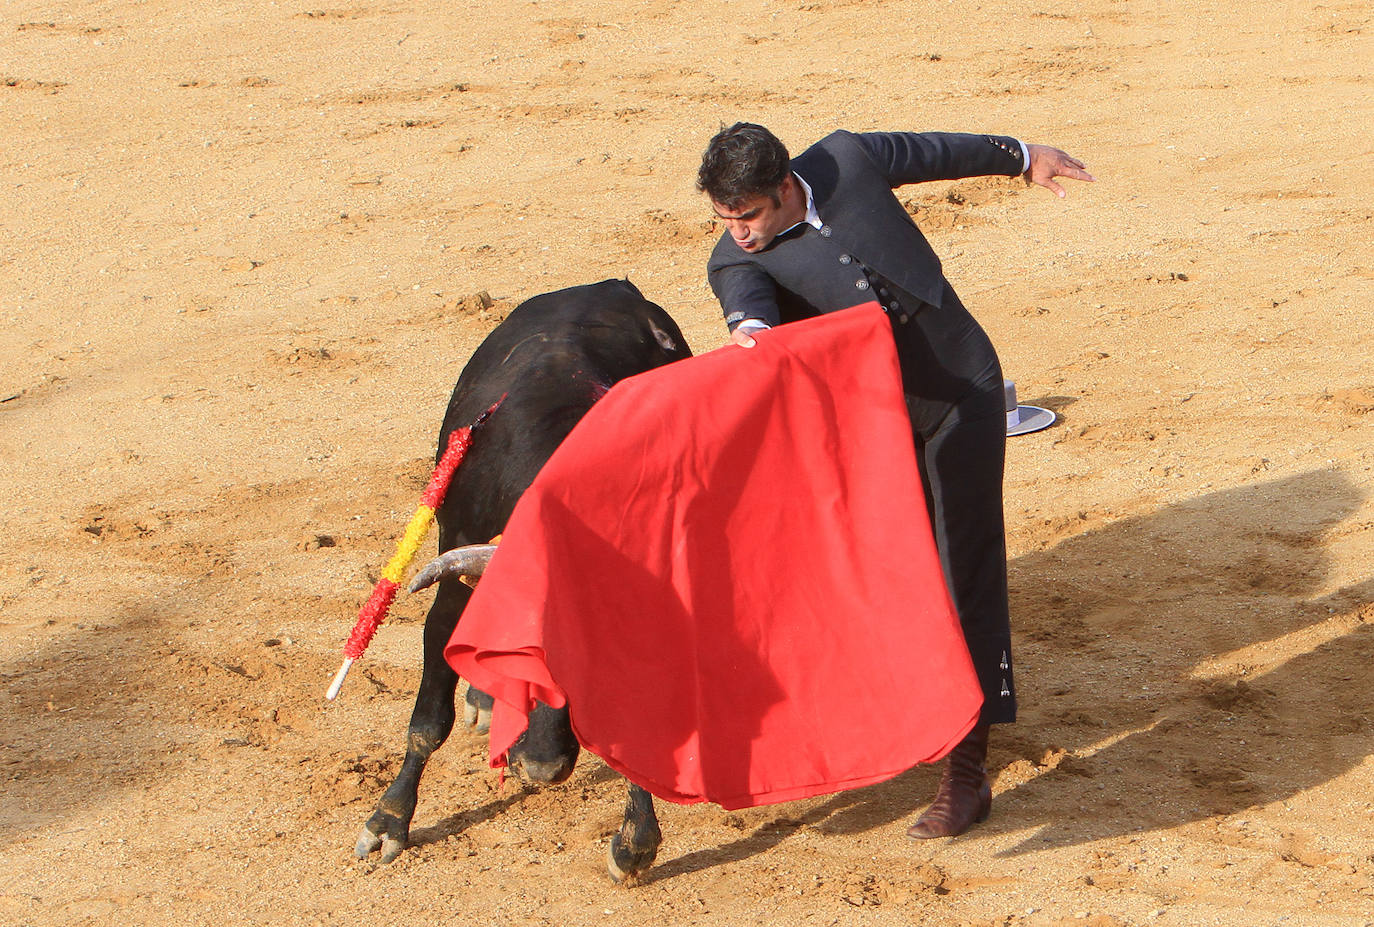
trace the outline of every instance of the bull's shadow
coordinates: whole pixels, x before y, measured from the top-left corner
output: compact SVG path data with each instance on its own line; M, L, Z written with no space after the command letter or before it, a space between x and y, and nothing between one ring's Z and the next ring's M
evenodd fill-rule
M1361 492L1340 472L1314 473L1218 492L1075 536L1051 548L1019 557L1010 565L1021 706L1018 724L993 728L989 769L999 779L992 817L964 839L1037 831L1005 852L1009 855L1181 824L1280 800L1340 775L1360 763L1369 751L1370 714L1361 684L1374 657L1374 633L1369 622L1374 580L1330 593L1325 538L1363 503ZM653 881L766 852L803 826L838 835L893 827L917 813L934 791L933 769L920 768L876 786L779 808L779 816L729 844L662 861L646 877ZM1301 632L1320 641L1286 662L1265 656L1267 642Z
M4 770L4 809L0 816L0 836L10 839L73 819L111 792L123 791L167 759L169 744L158 738L164 723L156 714L129 711L125 701L158 661L151 642L165 621L150 608L133 607L98 625L79 625L17 660L0 662L0 681L5 689L0 704L0 763Z
M200 603L180 604L164 600L132 603L99 622L79 623L19 658L0 662L0 767L3 771L4 810L0 810L0 837L10 839L66 823L72 832L85 832L94 826L84 818L91 807L187 761L180 742L189 737L184 730L171 729L164 711L149 709L161 701L159 668L172 657L167 631Z

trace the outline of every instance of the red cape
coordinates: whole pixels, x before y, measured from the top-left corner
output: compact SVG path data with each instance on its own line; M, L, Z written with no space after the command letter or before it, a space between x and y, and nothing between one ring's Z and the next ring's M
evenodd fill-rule
M678 802L710 800L730 809L784 801L875 783L947 753L976 722L982 696L940 570L922 492L889 322L875 303L763 332L752 349L730 346L619 382L573 430L517 504L498 548L444 654L458 673L496 698L489 746L494 767L523 730L534 699L570 708L577 739L615 769L658 796Z

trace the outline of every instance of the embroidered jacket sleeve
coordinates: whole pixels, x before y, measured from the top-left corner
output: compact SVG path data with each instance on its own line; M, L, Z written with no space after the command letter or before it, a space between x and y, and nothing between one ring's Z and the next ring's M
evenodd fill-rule
M775 282L762 267L746 260L731 260L726 244L742 257L743 252L727 240L730 236L726 232L712 254L708 267L708 280L715 295L725 312L725 321L730 332L746 319L758 320L771 327L782 323Z
M842 228L829 243L851 242L861 226L872 241L861 251L856 241L835 265L825 243L815 235L828 236L828 229L818 233L803 225L782 234L766 253L747 254L725 232L717 243L708 263L708 279L731 331L746 319L772 326L801 317L850 305L863 294L850 289L856 285L849 255L855 254L919 299L938 306L942 294L939 261L916 227L885 190L912 183L992 175L1015 176L1026 168L1026 148L1015 138L962 133L853 133L838 130L793 160L796 170L816 186L819 217Z
M919 133L896 132L892 133L861 133L856 136L878 169L884 173L892 187L935 180L953 180L976 176L997 175L1015 176L1027 168L1025 148L1017 139L1003 136L937 132Z

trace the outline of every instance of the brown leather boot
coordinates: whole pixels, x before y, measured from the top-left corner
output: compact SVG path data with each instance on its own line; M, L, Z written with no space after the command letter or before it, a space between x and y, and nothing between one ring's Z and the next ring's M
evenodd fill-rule
M987 819L991 803L991 788L984 764L988 745L989 725L980 721L968 735L948 755L947 764L939 783L935 799L914 825L906 831L909 836L922 839L963 835L973 824Z

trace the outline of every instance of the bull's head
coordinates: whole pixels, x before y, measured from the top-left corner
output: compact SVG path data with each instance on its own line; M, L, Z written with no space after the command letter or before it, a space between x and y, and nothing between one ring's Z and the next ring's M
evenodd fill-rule
M540 702L529 716L527 729L507 752L508 767L527 782L556 784L564 781L572 774L581 748L572 732L568 707L554 709ZM409 587L412 593L446 579L456 579L476 587L498 545L491 543L465 546L451 549L430 562L416 574ZM469 689L468 704L474 706L474 690Z

